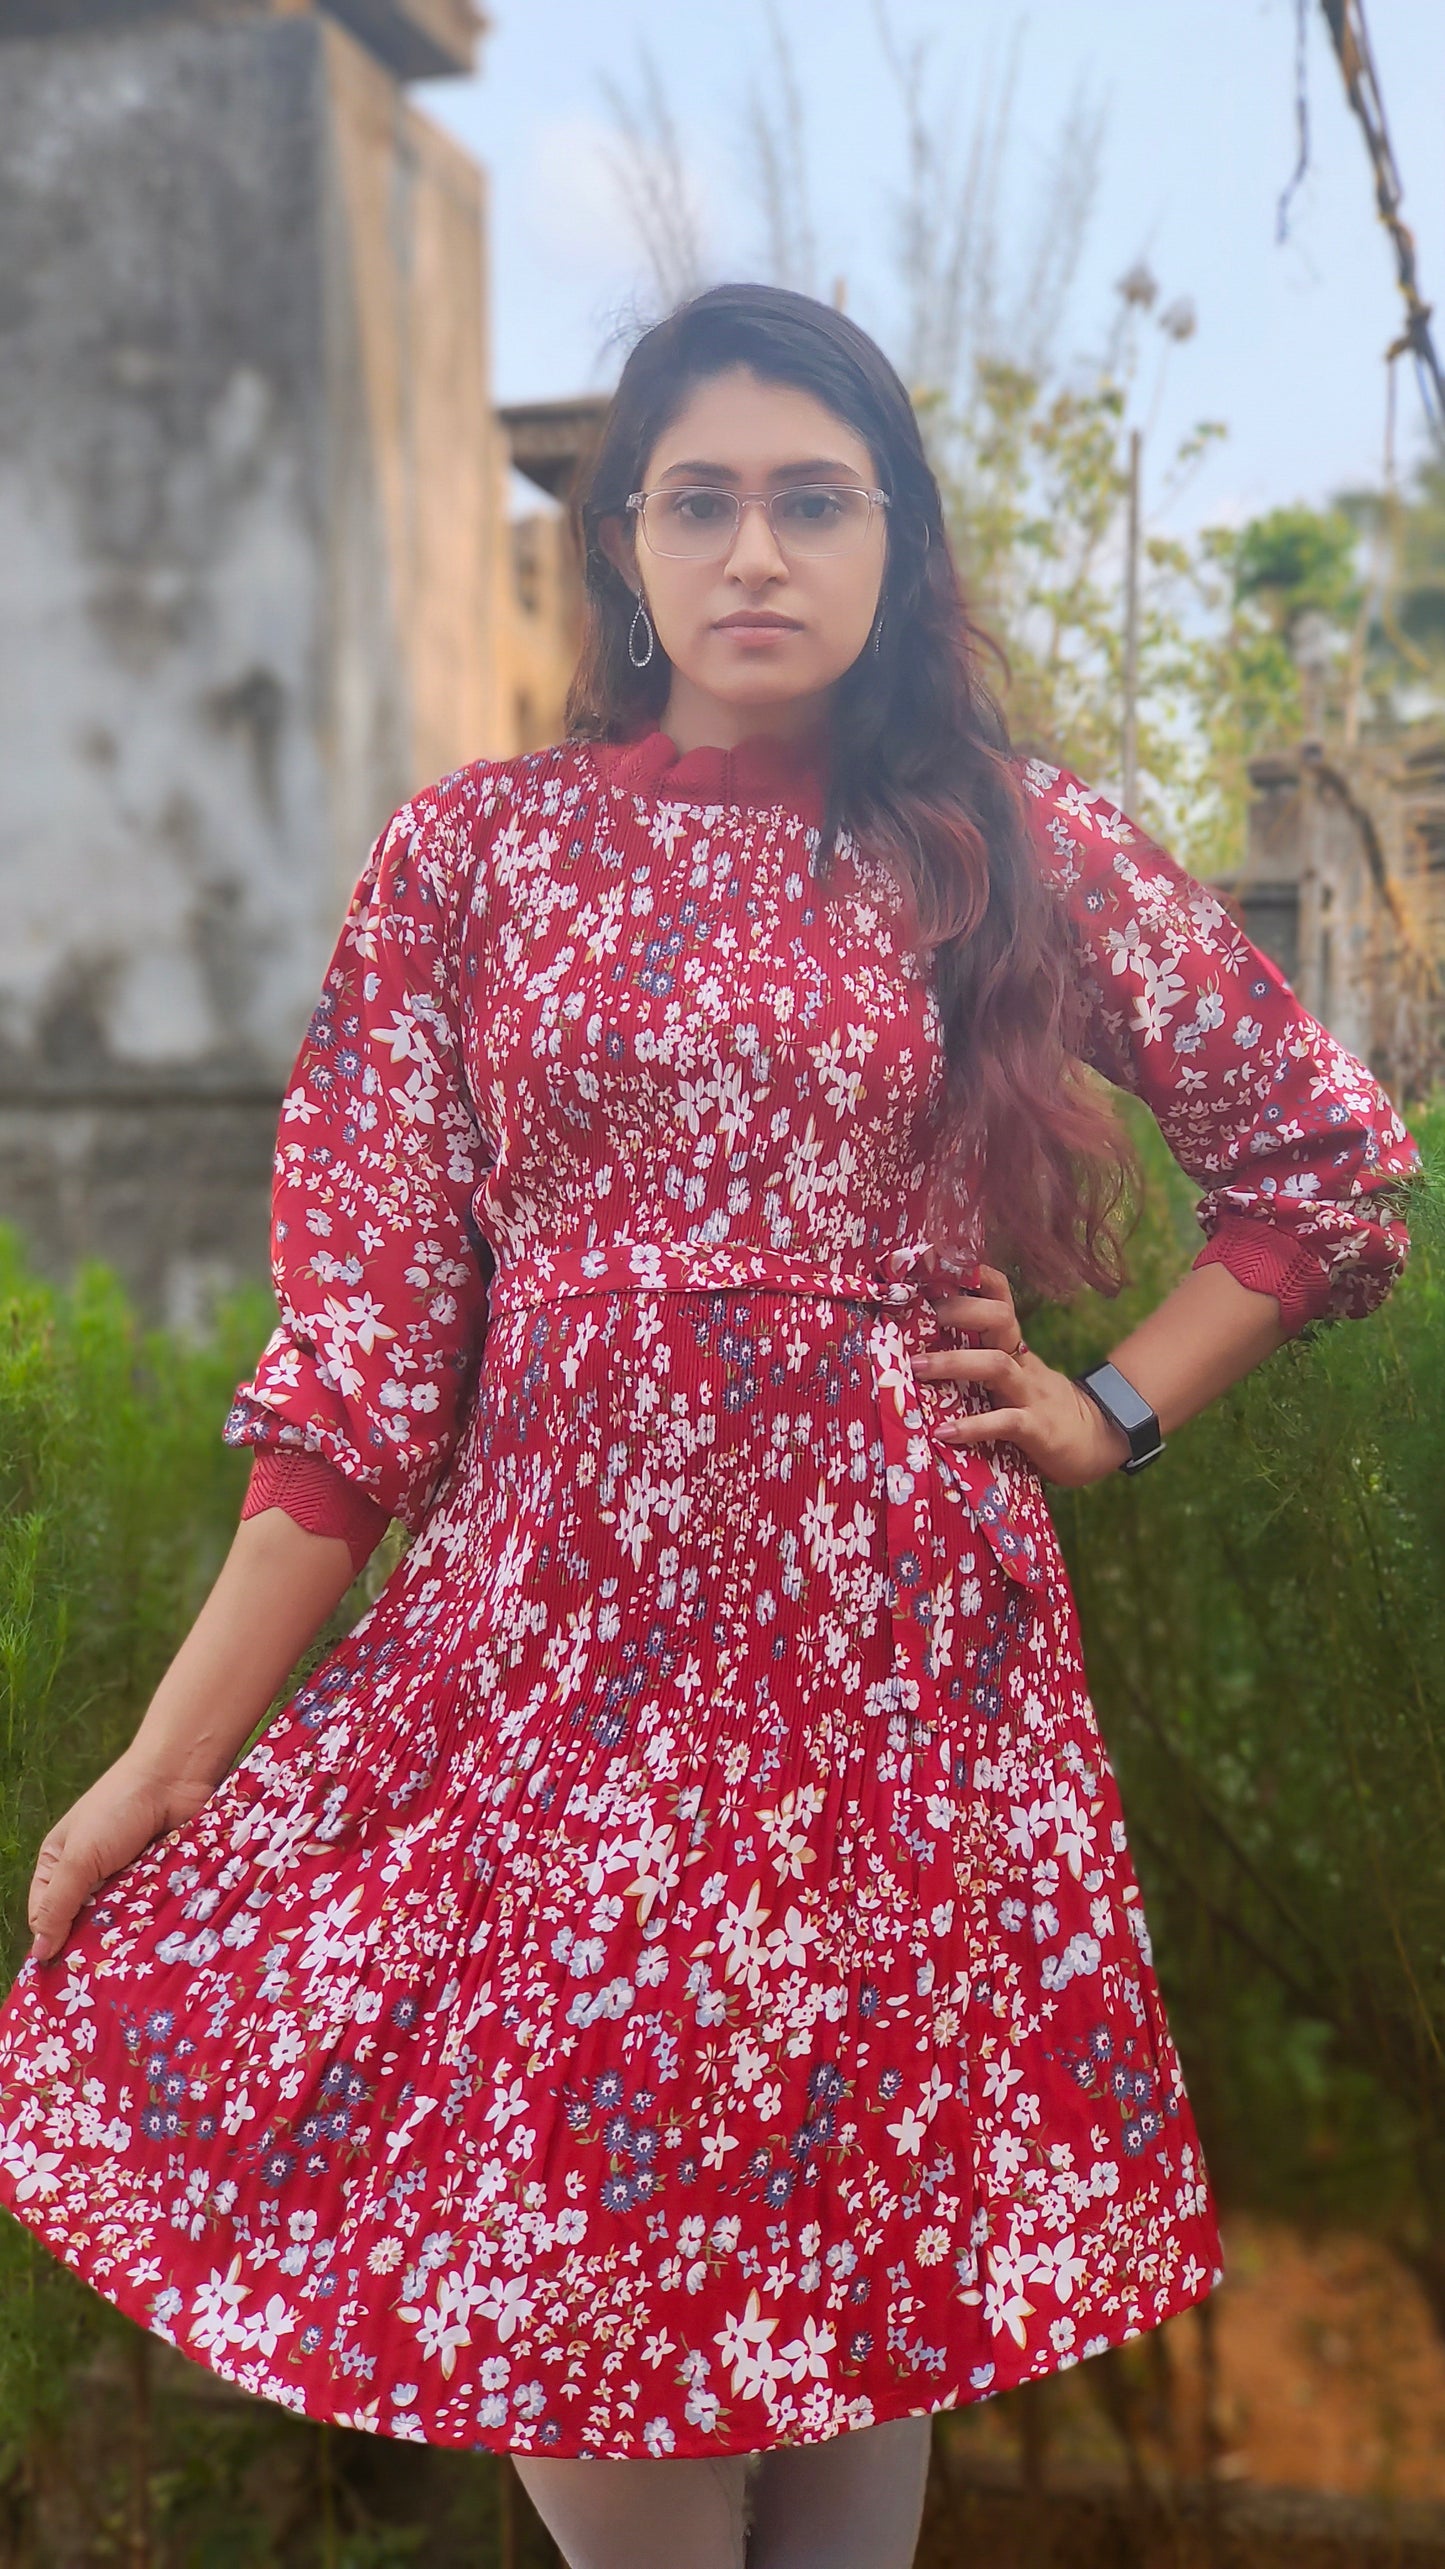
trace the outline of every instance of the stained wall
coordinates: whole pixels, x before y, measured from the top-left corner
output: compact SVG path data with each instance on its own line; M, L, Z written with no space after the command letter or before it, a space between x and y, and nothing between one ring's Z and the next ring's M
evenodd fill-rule
M483 173L412 106L391 67L333 16L223 12L152 17L0 46L0 953L0 1207L56 1272L88 1253L109 1257L156 1310L184 1316L220 1281L261 1271L276 1106L350 888L374 833L411 790L472 756L511 751L515 695L501 674L513 561L505 511L506 442L489 403Z

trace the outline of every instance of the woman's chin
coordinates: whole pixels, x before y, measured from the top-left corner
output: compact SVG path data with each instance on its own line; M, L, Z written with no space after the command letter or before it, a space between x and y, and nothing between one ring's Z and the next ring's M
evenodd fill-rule
M830 681L820 678L816 671L789 664L784 653L732 654L723 665L713 665L695 675L692 682L699 690L736 708L770 707L820 695Z

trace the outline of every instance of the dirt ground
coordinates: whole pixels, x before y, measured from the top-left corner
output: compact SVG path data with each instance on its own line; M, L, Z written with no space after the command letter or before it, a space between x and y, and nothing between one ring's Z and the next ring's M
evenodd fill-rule
M1415 2279L1386 2249L1366 2237L1331 2232L1312 2239L1286 2224L1237 2219L1225 2227L1226 2279L1204 2318L1192 2311L1112 2358L1080 2366L1033 2391L956 2413L948 2427L963 2443L998 2456L1019 2450L1029 2436L1060 2461L1102 2465L1125 2461L1131 2433L1147 2467L1201 2473L1208 2458L1209 2332L1213 2336L1215 2470L1226 2482L1445 2505L1445 2347ZM1026 2425L1023 2403L1037 2400L1043 2416Z
M1223 2471L1244 2481L1343 2494L1445 2502L1445 2349L1420 2288L1395 2258L1371 2240L1330 2233L1312 2242L1283 2225L1237 2222L1226 2233L1226 2282L1217 2298ZM1180 2347L1181 2370L1189 2371L1189 2320L1170 2324Z
M1207 2306L1104 2358L939 2421L919 2569L988 2562L990 2569L1068 2563L1068 2569L1205 2569L1359 2569L1445 2561L1445 2348L1413 2276L1374 2240L1335 2232L1312 2238L1284 2224L1237 2220L1226 2226L1226 2283Z

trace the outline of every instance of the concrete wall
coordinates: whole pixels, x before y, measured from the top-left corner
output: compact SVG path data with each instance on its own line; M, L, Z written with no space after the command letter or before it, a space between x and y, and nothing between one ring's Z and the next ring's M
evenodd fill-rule
M210 21L242 15L299 15L322 7L343 23L400 77L413 79L462 73L472 69L477 38L488 22L470 0L4 0L0 15L0 37L50 37L84 30L121 31L145 20L166 17Z
M470 756L511 746L494 657L504 455L487 397L481 173L409 106L391 74L335 23L303 15L203 24L158 20L126 31L0 46L0 901L0 1212L25 1224L40 1262L60 1271L87 1251L113 1259L153 1308L192 1311L211 1281L262 1269L275 1105L368 840L405 793Z

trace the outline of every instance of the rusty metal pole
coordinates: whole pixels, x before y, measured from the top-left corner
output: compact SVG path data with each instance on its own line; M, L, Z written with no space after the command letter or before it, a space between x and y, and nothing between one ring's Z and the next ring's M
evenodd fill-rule
M496 2458L496 2486L498 2502L498 2547L499 2569L519 2569L517 2496L520 2484L514 2475L514 2467L508 2452L500 2452Z
M134 2329L129 2347L131 2400L129 2569L151 2569L154 2557L152 2528L151 2479L153 2456L152 2413L152 2356L154 2340L141 2328Z
M1142 434L1137 428L1130 431L1126 539L1121 782L1121 802L1126 813L1134 813L1138 780L1139 601Z

